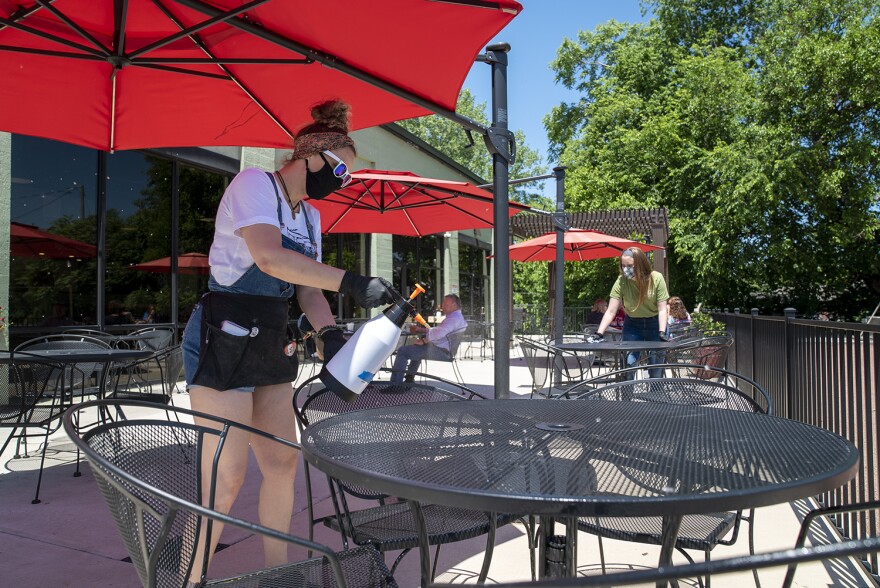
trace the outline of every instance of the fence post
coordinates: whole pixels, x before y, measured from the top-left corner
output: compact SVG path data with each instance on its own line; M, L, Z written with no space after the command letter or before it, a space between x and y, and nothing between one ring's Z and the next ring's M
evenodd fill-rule
M755 330L756 318L758 316L759 312L758 308L751 308L750 328L751 348L751 372L750 377L757 382L756 375L756 352L755 348L756 340Z
M792 344L793 338L791 334L791 322L795 317L796 309L788 307L784 309L785 322L784 335L785 363L785 385L787 409L786 414L780 416L787 418L794 418L793 394L792 385Z

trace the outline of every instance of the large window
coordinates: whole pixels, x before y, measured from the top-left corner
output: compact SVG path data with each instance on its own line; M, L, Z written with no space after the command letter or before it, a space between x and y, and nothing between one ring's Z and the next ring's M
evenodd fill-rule
M489 270L487 256L490 250L479 247L459 242L459 279L460 295L462 303L462 312L466 317L478 320L486 320L485 310L489 305Z
M367 238L359 234L323 234L321 243L323 264L366 275L368 265ZM365 310L355 305L352 298L334 293L326 292L332 313L339 319L365 317Z
M13 134L11 163L12 183L10 210L11 240L9 320L13 326L57 327L94 323L96 318L96 255L94 247L97 241L97 152L82 147Z
M419 312L426 316L437 310L445 294L442 290L443 286L442 247L442 236L430 236L421 238L397 236L393 236L393 258L394 286L402 293L408 293L412 290L413 282L419 282L427 289L425 294L417 298Z
M170 257L176 242L179 253L207 253L213 237L214 218L220 198L233 174L211 170L150 153L133 151L108 154L44 139L12 135L11 251L9 317L17 340L42 330L62 329L74 326L136 324L152 314L151 322L186 322L197 297L207 289L207 268L180 272L174 292ZM199 165L211 165L216 161L226 170L234 160L200 152ZM99 220L104 219L103 273L97 265ZM131 266L159 260L159 264L146 272ZM100 193L106 193L104 210L99 210ZM175 207L179 229L174 235ZM98 300L104 299L103 308L98 309Z

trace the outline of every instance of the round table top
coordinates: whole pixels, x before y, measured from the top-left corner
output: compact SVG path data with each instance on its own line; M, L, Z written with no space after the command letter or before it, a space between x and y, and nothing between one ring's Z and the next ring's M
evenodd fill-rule
M301 437L304 453L310 464L336 478L404 498L494 512L567 516L648 516L703 513L759 507L802 498L836 488L854 476L859 462L859 452L851 443L831 432L795 421L765 415L706 407L662 403L594 400L522 400L518 399L432 403L389 407L342 414L308 426Z

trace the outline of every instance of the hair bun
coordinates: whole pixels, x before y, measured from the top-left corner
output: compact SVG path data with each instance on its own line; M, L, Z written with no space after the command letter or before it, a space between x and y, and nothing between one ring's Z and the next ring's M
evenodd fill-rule
M313 107L311 111L311 115L316 124L338 130L343 133L348 133L350 121L350 115L351 107L346 103L339 100L333 100L321 103Z

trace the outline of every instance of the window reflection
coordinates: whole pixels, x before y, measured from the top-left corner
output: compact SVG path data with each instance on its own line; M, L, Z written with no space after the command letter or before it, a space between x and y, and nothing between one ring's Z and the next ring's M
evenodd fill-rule
M489 280L486 256L490 254L488 250L459 242L459 273L460 293L463 314L467 317L479 320L485 320L485 308L488 307Z
M221 197L233 176L187 165L180 164L179 172L179 253L199 253L208 254L213 240L215 218ZM208 271L182 270L178 279L178 323L182 326L187 322L195 304L203 293L207 291Z
M169 256L171 252L171 185L172 165L171 161L137 152L120 152L110 156L107 161L106 272L105 298L107 302L105 325L126 325L141 320L152 304L155 308L156 322L168 322L170 318L170 284L156 275L131 269L131 265Z
M361 274L366 274L368 261L367 248L367 238L359 234L324 234L321 241L322 257L323 262L328 265ZM340 319L364 317L367 312L355 305L351 297L339 296L335 293L326 292L332 313ZM342 302L342 308L339 307L340 298Z
M10 217L12 222L43 231L49 235L41 238L50 241L57 236L95 246L97 231L97 152L85 148L37 138L13 135L11 163L12 180ZM39 246L24 245L11 230L9 321L14 326L62 326L93 323L95 317L96 279L95 257L75 248L66 252L63 247L41 250Z
M440 236L430 236L421 238L400 236L394 235L393 240L393 283L400 292L407 292L411 291L413 283L417 281L425 287L426 293L416 299L418 311L424 315L433 314L439 307L443 296L442 241Z
M96 326L102 321L107 325L186 321L198 296L207 289L207 272L183 273L179 276L176 307L170 272L170 257L173 245L174 173L178 176L179 219L178 252L208 253L213 234L214 216L221 197L233 174L196 167L146 152L120 152L105 156L94 150L43 139L12 135L11 147L12 190L10 204L11 225L9 318L14 339L26 338L45 329L61 330L74 325ZM106 190L104 276L97 275L98 192ZM164 271L137 271L132 265L164 258L168 264ZM104 284L105 309L97 309L98 284ZM98 178L99 160L106 156L106 177Z

